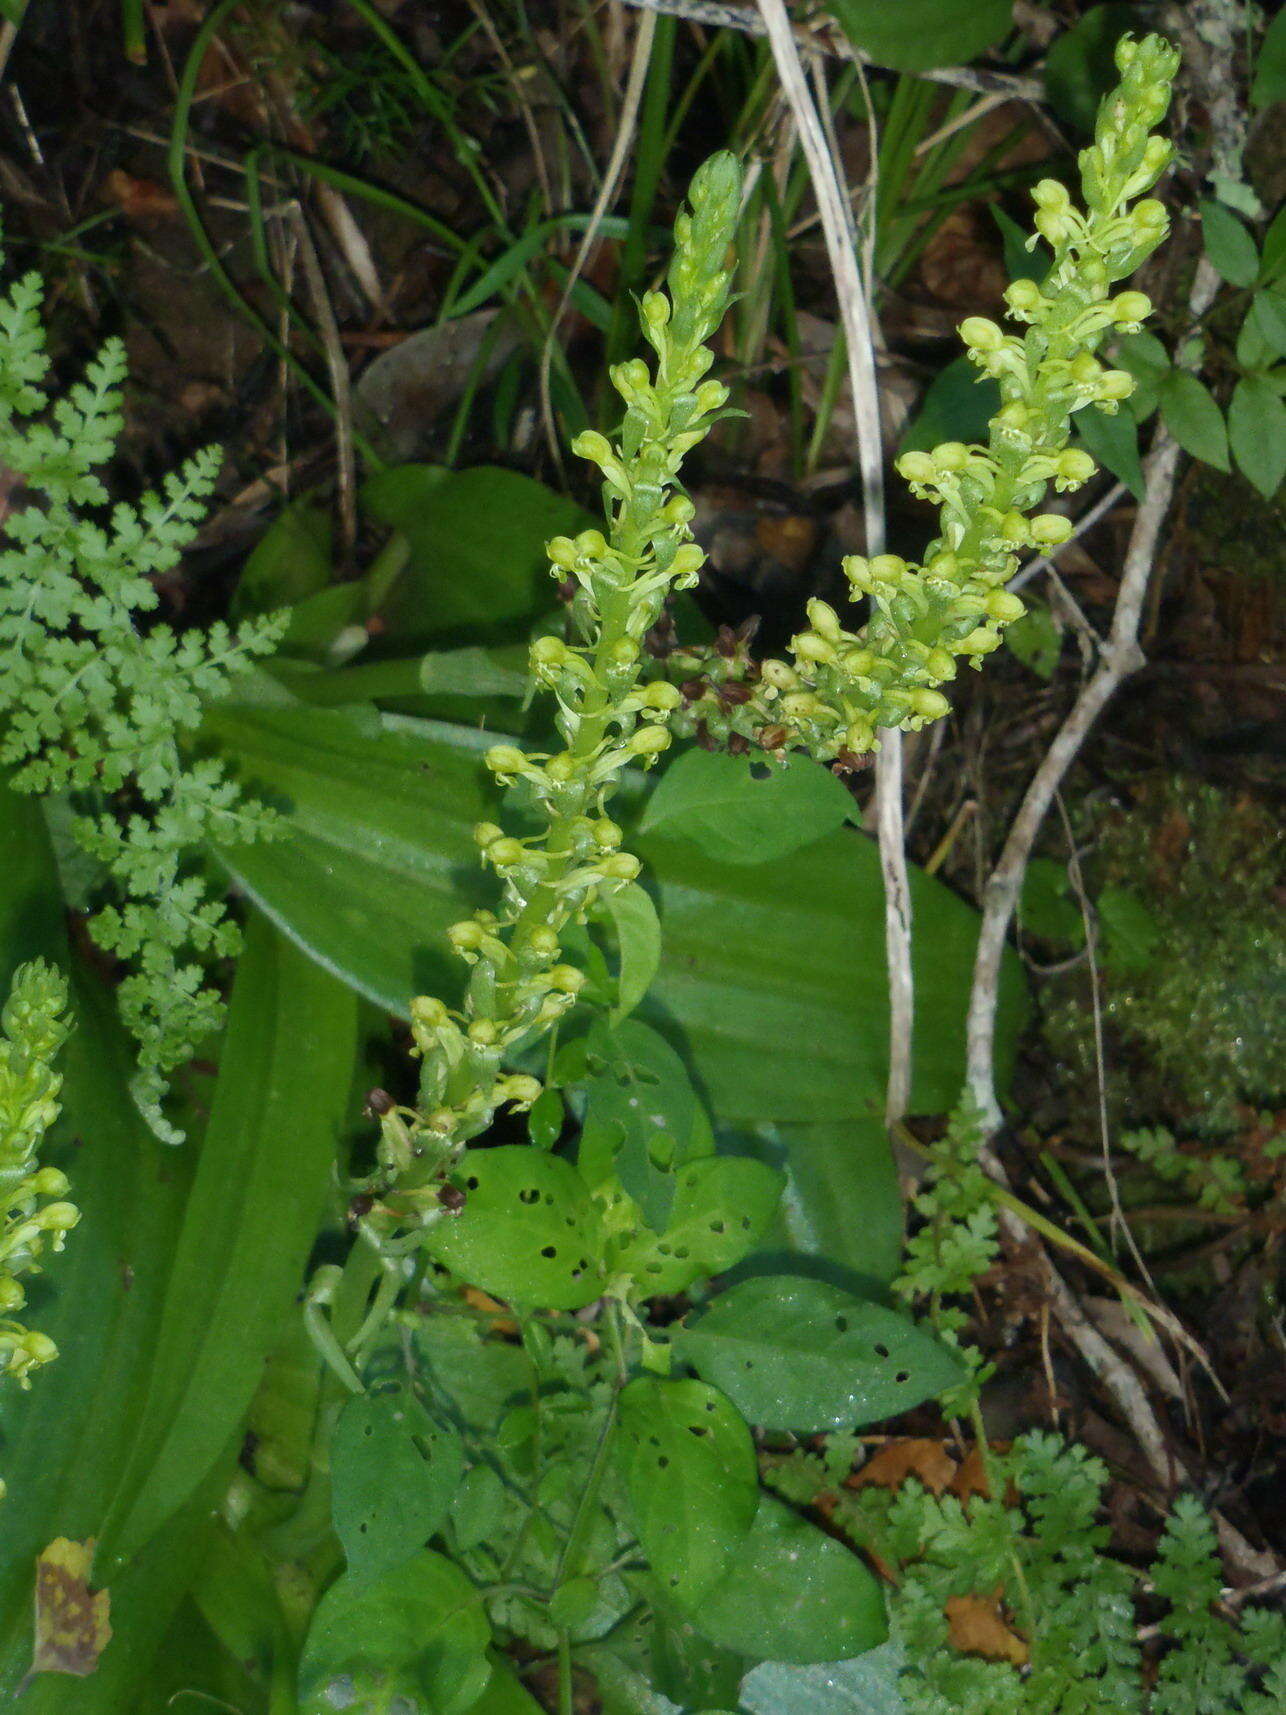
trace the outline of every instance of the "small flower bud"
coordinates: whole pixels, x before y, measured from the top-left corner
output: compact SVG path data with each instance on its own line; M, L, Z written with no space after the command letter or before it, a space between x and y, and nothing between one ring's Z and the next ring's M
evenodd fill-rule
M957 653L974 656L986 654L998 647L1000 640L999 633L991 627L977 627L955 645Z
M957 441L942 442L932 450L932 460L937 470L952 473L958 473L966 468L969 458L968 447Z
M410 1012L411 1021L413 1025L429 1031L437 1031L450 1023L450 1016L446 1007L441 1001L433 997L417 996L411 1001ZM455 925L457 929L464 927L477 927L474 925Z
M938 691L923 687L915 687L908 692L912 711L926 721L935 721L944 717L950 710L949 700Z
M1059 455L1056 478L1059 483L1066 486L1079 486L1090 479L1095 473L1097 467L1092 457L1081 449L1068 449Z
M850 722L845 734L845 748L858 755L863 755L871 749L874 741L874 727L870 721L858 716Z
M667 501L662 511L661 516L664 522L671 527L683 527L690 523L695 514L695 505L687 494L675 494Z
M649 291L643 295L640 306L641 317L649 330L658 333L668 325L670 318L670 304L664 294L656 291Z
M623 637L616 640L608 652L610 666L622 669L633 667L639 659L638 645L630 638Z
M1018 596L1002 588L997 588L988 592L985 604L985 610L989 618L1001 624L1011 623L1022 617L1025 612L1024 604Z
M1115 296L1110 306L1114 324L1123 331L1135 331L1150 315L1152 307L1149 297L1143 292L1131 290Z
M602 850L613 850L619 847L623 836L621 828L610 819L601 818L592 825L592 835L597 846Z
M799 674L785 662L777 658L769 658L762 663L761 676L764 683L780 691L794 690L799 684Z
M530 656L534 669L550 669L559 667L565 660L569 652L566 645L558 637L546 635L535 639L531 646Z
M522 1110L529 1109L542 1093L543 1086L539 1080L532 1076L521 1074L511 1074L496 1082L492 1097L494 1104L509 1103Z
M814 631L831 643L839 642L843 633L837 613L829 604L818 598L811 598L807 603L806 609L809 621Z
M1057 546L1067 541L1073 533L1073 525L1069 519L1059 514L1053 513L1039 515L1030 521L1031 541L1040 546Z
M497 1040L498 1034L495 1023L489 1018L476 1019L469 1024L467 1033L470 1041L476 1045L486 1047L494 1046Z
M472 836L475 842L481 849L485 850L497 839L503 837L503 829L494 823L488 822L482 822L475 825L472 832Z
M534 956L543 961L548 961L554 958L560 950L559 935L548 925L540 925L531 931L527 939L527 947Z
M554 991L570 995L578 994L585 985L586 977L582 971L568 964L560 964L552 968L547 974L550 985Z
M460 953L476 952L481 948L484 938L484 928L473 919L466 919L451 926L446 933L453 948ZM413 1002L413 1017L415 1006L420 1002ZM446 1008L441 1008L444 1018ZM440 1007L441 1003L432 1003Z
M600 863L599 868L604 877L611 880L629 882L636 879L641 870L641 865L638 859L625 851L613 851L604 856Z
M642 693L642 700L645 707L658 712L667 712L676 708L682 703L683 699L679 688L668 681L658 680L647 685Z
M616 461L613 449L605 436L595 430L585 430L576 436L571 445L572 452L577 456L601 466L606 463Z
M888 554L884 554L873 557L869 563L871 577L878 583L898 583L903 579L907 571L907 562L899 556Z
M547 555L553 565L563 571L571 571L575 566L577 554L576 545L571 539L565 536L557 536L549 541L546 546Z
M501 777L517 775L525 771L528 765L528 759L522 751L513 745L500 744L490 747L485 754L484 761L490 771Z
M805 632L796 636L792 641L791 648L797 659L823 664L830 662L835 656L834 646L825 639L812 632Z
M705 562L706 556L698 544L689 542L682 545L677 549L669 569L671 576L677 580L695 579Z
M494 842L487 850L487 858L497 869L510 868L522 863L527 854L521 842L513 838L506 837Z
M642 758L652 758L658 756L670 747L670 733L662 727L650 726L637 729L630 737L628 747L633 754Z
M993 322L984 317L970 316L962 323L959 330L960 336L964 344L971 349L983 352L993 352L999 350L1005 341L1003 331Z
M1133 377L1125 370L1110 369L1103 372L1098 383L1098 397L1101 402L1119 402L1132 396L1135 385Z
M1025 319L1029 318L1038 312L1044 301L1038 285L1032 279L1020 279L1011 283L1005 293L1006 303L1015 316Z
M1065 186L1059 182L1051 179L1043 179L1037 183L1032 192L1033 199L1038 208L1052 212L1059 213L1066 211L1070 205L1070 198Z
M901 476L910 483L921 484L931 483L936 475L935 462L929 454L921 451L910 451L901 455L896 462L896 468Z

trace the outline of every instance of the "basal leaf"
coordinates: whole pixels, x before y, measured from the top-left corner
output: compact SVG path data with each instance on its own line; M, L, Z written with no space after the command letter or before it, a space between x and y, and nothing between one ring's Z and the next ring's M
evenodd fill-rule
M941 1343L902 1314L862 1300L826 1282L788 1276L749 1278L719 1295L695 1323L675 1336L675 1354L725 1393L749 1421L765 1429L813 1433L868 1424L903 1412L960 1380L960 1365Z
M1195 375L1173 368L1165 377L1159 392L1160 408L1167 428L1186 452L1223 472L1228 469L1228 438L1223 416L1216 401L1202 382Z
M567 1161L520 1144L471 1152L465 1164L467 1200L460 1213L444 1217L428 1230L425 1241L428 1252L466 1282L505 1300L571 1310L589 1303L603 1290L598 1265L603 1243L596 1209L584 1179Z
M630 1383L620 1395L618 1431L624 1475L635 1528L653 1574L672 1601L686 1606L695 1600L726 1570L750 1528L759 1504L757 1461L749 1429L727 1398L705 1383L644 1377Z
M1231 448L1238 466L1264 498L1272 498L1286 474L1286 408L1268 376L1243 376L1235 387L1227 415Z
M795 1664L851 1658L882 1643L887 1635L883 1597L875 1577L854 1554L772 1496L763 1496L753 1525L728 1574L705 1593L688 1612L694 1627L717 1645L752 1657Z
M1201 202L1200 207L1204 248L1210 262L1223 279L1234 286L1247 287L1253 284L1259 272L1259 252L1252 235L1237 217L1222 203L1207 198Z
M333 1520L354 1584L376 1579L408 1559L442 1525L465 1467L463 1448L456 1432L433 1422L410 1393L398 1389L356 1396L344 1408L336 1424L330 1448Z
M99 1561L109 1573L127 1561L192 1494L227 1446L249 1406L314 1239L347 1103L355 1053L355 998L257 916L251 920L233 991L214 1102L167 1290L135 1452L124 1472L100 1536Z
M842 782L827 769L805 757L791 754L781 766L753 763L747 758L692 748L667 767L652 794L640 824L641 830L690 840L709 856L730 864L757 864L782 857L838 829L853 811L853 800Z
M902 0L895 6L880 0L829 0L828 7L854 46L877 64L900 71L914 72L967 62L1001 39L1012 25L1010 0Z

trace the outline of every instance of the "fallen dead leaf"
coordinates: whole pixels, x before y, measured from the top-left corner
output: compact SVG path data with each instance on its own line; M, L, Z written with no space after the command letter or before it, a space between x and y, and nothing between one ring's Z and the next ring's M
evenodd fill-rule
M926 1438L906 1438L889 1442L872 1456L846 1483L849 1487L881 1486L895 1491L910 1477L916 1478L934 1495L940 1494L948 1487L957 1471L956 1462L947 1452L941 1442Z
M84 1677L94 1672L113 1631L109 1623L110 1593L92 1589L88 1581L93 1558L94 1540L79 1542L60 1537L53 1541L37 1558L35 1588L35 1636L31 1673L60 1673Z
M135 177L118 167L108 172L101 185L101 195L104 201L115 205L127 219L145 224L172 217L177 213L177 202L172 193L154 181Z
M1029 1656L1027 1644L1006 1622L996 1599L977 1595L948 1597L945 1607L951 1645L958 1651L983 1657L988 1660L1007 1661L1017 1666L1025 1666Z

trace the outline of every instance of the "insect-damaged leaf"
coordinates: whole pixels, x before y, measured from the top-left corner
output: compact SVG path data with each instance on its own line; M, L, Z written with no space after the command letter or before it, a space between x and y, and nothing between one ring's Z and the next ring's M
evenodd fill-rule
M642 1378L627 1385L619 1399L619 1429L621 1456L635 1529L656 1578L669 1598L684 1605L697 1599L727 1568L754 1521L759 1499L756 1458L749 1428L725 1396L699 1381Z
M590 1302L602 1291L598 1264L603 1249L599 1217L583 1178L568 1162L519 1144L472 1152L468 1159L467 1202L458 1215L440 1220L427 1234L426 1246L432 1255L468 1283L504 1299L559 1309L577 1309Z
M671 1216L662 1234L644 1233L631 1243L617 1262L618 1270L635 1278L647 1294L680 1292L699 1277L725 1272L749 1253L766 1230L776 1210L783 1183L782 1175L764 1163L748 1158L709 1156L690 1163L679 1170Z
M331 1444L332 1512L336 1533L343 1545L351 1578L362 1583L377 1578L409 1558L444 1521L465 1466L461 1443L454 1431L434 1423L409 1391L398 1389L351 1399L339 1417Z
M959 1365L947 1349L908 1318L821 1281L787 1276L748 1279L720 1295L695 1325L676 1336L675 1353L728 1395L748 1420L766 1429L816 1432L871 1422L903 1412L959 1380Z

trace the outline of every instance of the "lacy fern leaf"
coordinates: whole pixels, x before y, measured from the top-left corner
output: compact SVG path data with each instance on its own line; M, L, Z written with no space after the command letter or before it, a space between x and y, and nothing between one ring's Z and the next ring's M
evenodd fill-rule
M140 1047L134 1097L159 1135L179 1139L160 1111L167 1076L219 1022L222 1004L206 978L210 962L236 951L237 931L192 857L203 838L249 840L273 831L272 814L243 798L218 762L193 759L190 746L205 704L223 695L278 640L283 626L275 616L180 636L163 622L140 625L159 605L154 579L174 566L200 526L218 471L218 453L203 450L136 504L111 507L100 472L113 455L120 430L124 349L110 341L63 398L52 400L44 385L49 362L40 318L41 282L33 274L20 280L0 303L0 462L13 496L3 523L7 543L0 555L0 758L17 790L68 801L74 838L101 865L109 900L90 922L96 944L130 965L119 993L122 1015Z

